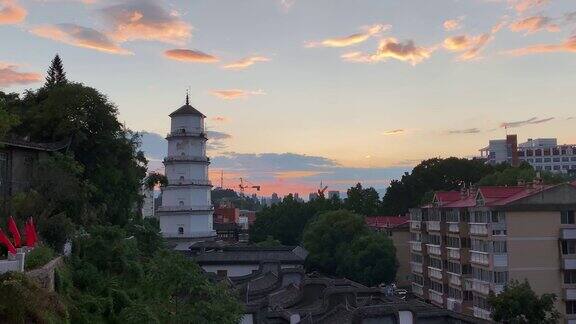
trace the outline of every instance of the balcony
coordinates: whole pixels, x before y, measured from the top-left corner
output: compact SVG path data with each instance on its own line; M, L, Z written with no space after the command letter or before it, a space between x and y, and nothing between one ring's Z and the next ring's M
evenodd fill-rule
M422 250L422 243L420 242L410 242L411 247L412 251L417 252L421 252Z
M443 279L442 270L436 268L428 267L428 276L432 278L439 279L437 280L441 280Z
M412 271L413 272L422 274L423 272L423 268L422 263L410 262Z
M457 286L461 286L462 282L461 277L461 275L456 274L452 273L448 273L448 279L450 284Z
M440 223L439 221L427 221L427 230L430 231L440 231L441 228Z
M194 185L207 186L211 186L212 184L210 180L206 179L196 179L176 178L169 178L168 181L169 185Z
M412 283L412 292L417 295L422 297L424 294L423 287L421 285L414 283Z
M428 254L434 255L441 256L441 249L439 245L437 245L427 244L427 250Z
M411 220L410 223L410 227L413 231L414 230L420 231L421 229L421 221L413 220Z
M463 281L463 290L468 291L472 290L473 283L473 279L469 278L464 278Z
M470 251L470 262L486 266L489 265L489 254L484 252L472 251Z
M494 267L507 267L508 265L508 258L507 254L493 254L492 259L493 257L493 263Z
M448 223L448 231L451 233L459 233L460 231L459 223Z
M473 313L474 317L480 318L485 320L489 320L491 319L490 314L491 316L491 312L487 310L485 310L476 306L474 306L473 309Z
M562 256L563 259L562 262L563 269L568 270L576 270L576 259L572 258L564 258L567 256L563 255Z
M209 211L213 210L213 207L209 205L184 205L180 206L162 206L158 207L158 212L181 212L200 211Z
M462 311L462 304L460 300L455 299L451 298L447 298L446 303L446 305L447 309L458 313Z
M460 260L460 249L458 248L447 247L447 252L448 258L453 259Z
M444 304L443 294L435 291L433 290L429 290L429 298L432 302L437 304L442 305Z
M482 223L471 223L470 226L469 230L471 235L479 235L483 236L488 235L488 224Z
M206 139L207 139L207 135L206 134L202 129L198 128L194 131L182 130L174 131L170 133L167 134L166 139L167 139L178 137L200 137Z
M211 160L207 157L191 156L183 155L179 155L181 156L171 156L164 158L163 162L208 162Z
M472 282L472 290L481 294L488 295L490 290L490 283L482 281L475 279L473 279Z

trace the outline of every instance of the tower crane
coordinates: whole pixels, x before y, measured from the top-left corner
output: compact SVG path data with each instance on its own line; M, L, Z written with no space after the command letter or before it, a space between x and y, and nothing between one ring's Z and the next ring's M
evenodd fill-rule
M324 188L321 180L320 185L320 187L317 192L319 197L320 198L324 198L325 196L325 191L327 190L328 186L324 186Z
M242 178L240 178L240 182L239 186L241 194L244 194L244 190L252 188L252 189L256 189L256 191L260 191L261 187L260 185L255 185L246 180Z

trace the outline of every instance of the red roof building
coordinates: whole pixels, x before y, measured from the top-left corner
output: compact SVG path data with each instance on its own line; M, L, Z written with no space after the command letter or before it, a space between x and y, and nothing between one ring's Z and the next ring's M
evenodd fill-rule
M388 229L399 226L404 224L408 224L409 220L409 216L372 216L364 218L366 223L370 228L378 230Z

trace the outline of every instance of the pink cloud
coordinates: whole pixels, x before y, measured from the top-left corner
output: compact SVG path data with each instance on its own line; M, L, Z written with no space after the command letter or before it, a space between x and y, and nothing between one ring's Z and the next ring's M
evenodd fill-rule
M431 55L435 49L431 48L416 46L412 40L401 42L394 38L382 39L375 54L367 54L360 52L352 52L344 54L341 56L345 61L361 63L371 63L385 61L391 58L394 59L410 63L411 65L415 65L431 57Z
M157 41L176 44L184 44L191 36L192 26L180 18L179 12L169 12L155 2L148 0L132 0L127 2L107 7L102 10L104 17L112 24L112 29L109 35L119 42L138 40L146 40Z
M510 50L505 53L515 56L521 56L533 54L546 53L554 53L561 52L576 53L576 35L569 38L565 41L559 44L539 44L522 48Z
M25 20L27 14L27 10L18 3L17 0L0 0L0 25L15 24L19 23Z
M78 47L87 48L111 54L132 54L131 52L121 47L107 36L99 31L94 29L73 24L59 24L55 25L37 26L31 30L32 33L38 36L54 40Z
M538 8L543 6L550 2L548 1L550 0L509 0L509 1L514 9L519 13L523 13L534 8Z
M15 85L22 85L34 83L38 82L42 80L42 76L38 73L25 72L21 72L17 71L19 66L15 64L6 63L0 62L0 86L7 87Z
M486 45L494 39L494 35L504 26L505 22L500 22L491 28L490 32L478 35L461 35L449 37L445 39L442 45L446 50L454 52L459 52L458 61L468 61L480 58L480 54Z
M364 42L370 38L379 34L384 31L389 29L390 25L375 24L371 26L365 27L363 32L358 33L347 36L342 37L330 38L320 41L315 41L305 43L305 47L346 47L355 45Z
M553 23L551 18L542 16L531 16L512 23L511 23L509 27L511 31L518 32L534 33L539 31L544 30L551 32L559 32L560 30L559 26Z
M270 61L270 59L266 57L262 56L250 56L245 58L244 58L234 62L222 66L223 69L234 70L242 70L247 68L257 63L258 62L266 62Z
M462 17L461 17L454 19L450 19L443 22L443 26L446 31L452 31L460 29L462 26L462 24L461 23L464 18Z
M222 99L229 100L240 99L255 95L261 95L266 94L261 90L253 91L249 91L238 89L227 89L225 90L213 90L212 89L211 94L217 97Z
M181 49L171 49L173 50L168 50L164 52L164 56L173 60L188 62L201 63L214 63L219 61L219 58L213 55L207 54L203 52L197 50Z

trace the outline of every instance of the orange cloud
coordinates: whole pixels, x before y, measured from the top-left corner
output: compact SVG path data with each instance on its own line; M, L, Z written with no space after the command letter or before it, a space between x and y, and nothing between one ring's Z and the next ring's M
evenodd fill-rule
M460 35L446 38L443 43L443 47L448 50L454 52L458 52L462 53L458 57L458 61L468 61L480 58L480 53L486 45L494 39L494 35L506 24L504 22L500 22L491 28L490 32L474 36L468 35Z
M563 52L576 53L576 35L569 38L561 44L540 44L508 51L505 53L515 56L522 56L531 54L546 53Z
M403 129L396 129L392 130L386 131L382 134L388 136L395 135L399 135L404 133L406 131Z
M515 22L511 23L509 27L512 31L516 32L520 32L524 31L529 34L537 32L541 30L545 30L551 32L559 32L560 30L559 26L553 23L551 18L546 17L542 16L533 16L531 17L525 18Z
M164 56L171 59L181 61L187 62L204 63L214 63L219 61L218 57L199 51L195 50L181 49L171 49L173 50L168 50L164 52Z
M550 1L548 0L509 0L512 6L518 13L522 13L529 10L533 8L541 7L545 5Z
M73 24L59 24L55 25L49 25L36 27L31 30L32 33L38 36L58 41L71 45L95 50L112 54L132 54L131 52L121 47L104 34L94 29Z
M343 37L331 38L320 41L307 42L304 47L346 47L358 44L363 42L369 39L370 37L375 36L386 30L390 29L390 25L375 24L371 26L365 27L363 32Z
M222 99L229 100L239 99L254 95L261 95L265 94L262 90L254 91L247 91L239 89L229 89L225 90L215 90L211 91L211 94Z
M7 63L0 62L0 86L5 87L16 85L21 85L33 83L38 82L42 80L42 76L38 73L20 72L17 71L18 65Z
M411 65L415 65L429 58L435 49L416 46L412 40L401 42L394 38L388 38L380 41L378 51L374 54L367 54L360 52L353 52L347 53L341 56L345 61L363 63L370 63L382 61L385 61L391 58L410 63Z
M461 23L463 19L463 17L459 17L461 18L452 19L444 21L443 26L446 31L452 31L462 28Z
M115 5L102 9L104 16L112 25L112 30L109 34L112 38L120 42L138 40L149 40L177 44L184 44L191 36L192 27L188 23L184 22L176 11L169 12L155 2L148 0L133 0L128 2Z
M248 67L253 65L258 62L266 62L270 61L270 59L266 57L262 56L250 56L234 62L222 66L223 69L236 70L242 70L247 68Z
M27 10L23 7L15 0L0 0L0 25L7 24L16 24L22 22L26 18L27 14Z
M211 118L212 121L217 122L224 123L228 121L228 118L221 116L216 116Z

